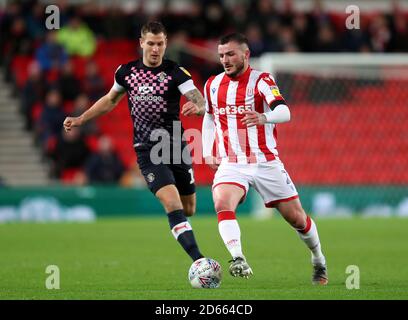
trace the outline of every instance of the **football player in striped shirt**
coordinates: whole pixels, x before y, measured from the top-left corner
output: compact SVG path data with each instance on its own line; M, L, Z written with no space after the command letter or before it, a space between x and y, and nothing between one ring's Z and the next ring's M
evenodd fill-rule
M242 251L240 226L237 221L235 212L238 205L244 200L251 185L262 197L266 207L277 209L284 218L296 231L311 252L311 260L313 267L312 283L324 285L328 283L328 277L325 257L322 252L316 223L304 212L296 188L278 156L277 145L277 124L290 121L290 111L271 74L252 69L249 64L250 51L245 36L235 32L221 38L218 47L218 55L225 72L209 78L205 85L204 91L206 103L206 111L203 122L203 156L207 164L216 170L212 188L214 203L218 218L219 232L232 257L229 272L234 276L249 277L253 273ZM214 139L218 156L213 156Z

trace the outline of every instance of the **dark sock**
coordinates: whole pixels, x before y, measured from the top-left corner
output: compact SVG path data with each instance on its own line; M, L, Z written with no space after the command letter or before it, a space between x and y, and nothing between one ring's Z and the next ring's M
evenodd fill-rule
M192 259L194 261L198 259L203 257L198 248L191 226L187 220L184 214L183 210L176 210L168 213L168 217L170 228L174 236L183 248Z

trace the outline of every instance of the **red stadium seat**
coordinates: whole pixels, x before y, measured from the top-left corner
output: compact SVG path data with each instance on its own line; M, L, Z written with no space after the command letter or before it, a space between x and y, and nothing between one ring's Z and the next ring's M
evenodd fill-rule
M35 59L31 56L23 55L18 55L13 57L11 64L11 69L13 73L16 83L17 86L21 89L24 85L28 78L28 67L31 62Z
M70 169L65 169L62 173L60 179L64 184L72 184L74 183L76 178L82 173L82 168L68 168Z
M37 121L39 120L43 107L42 103L38 102L39 103L34 104L31 109L31 116L33 123L39 122Z
M83 79L85 72L86 65L88 62L90 58L86 58L79 56L71 56L70 58L74 68L74 73L77 79Z
M92 152L97 152L98 148L98 137L94 136L95 135L90 135L85 138L86 142L86 143L88 147L91 151Z

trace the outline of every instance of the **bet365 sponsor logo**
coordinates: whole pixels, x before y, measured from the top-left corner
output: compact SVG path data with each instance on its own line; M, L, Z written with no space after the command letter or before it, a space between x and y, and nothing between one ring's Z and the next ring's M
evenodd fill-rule
M237 105L239 106L233 105L226 105L225 107L221 107L213 106L213 108L215 115L233 115L242 114L245 112L243 111L248 111L252 110L252 106L250 105Z

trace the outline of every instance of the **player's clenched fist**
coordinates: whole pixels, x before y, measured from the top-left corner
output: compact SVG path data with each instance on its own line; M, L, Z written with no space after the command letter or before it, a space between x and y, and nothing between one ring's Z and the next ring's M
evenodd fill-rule
M250 127L258 125L264 125L266 122L266 117L262 114L255 111L244 111L244 116L241 121L244 125L247 125L247 127Z
M63 125L65 130L68 131L70 131L72 127L77 127L82 125L82 121L81 117L67 117L64 121Z
M182 110L182 114L185 116L198 115L200 111L199 105L198 107L194 102L189 101L183 105Z

